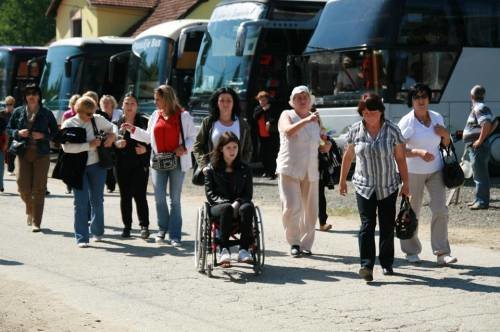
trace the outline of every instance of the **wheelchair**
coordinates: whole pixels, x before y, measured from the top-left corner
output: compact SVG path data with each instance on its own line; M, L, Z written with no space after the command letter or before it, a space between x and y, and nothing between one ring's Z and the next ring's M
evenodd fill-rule
M217 261L217 257L221 241L218 235L220 233L218 219L210 215L210 205L206 201L203 206L198 209L196 225L196 230L194 256L196 270L201 273L206 273L208 277L212 277L212 272L215 267L222 265ZM265 253L264 235L262 217L259 207L255 205L254 210L254 215L252 225L253 241L249 248L251 254L253 259L253 270L255 275L261 274L264 265ZM230 246L239 245L239 234L238 225L235 223L229 240Z

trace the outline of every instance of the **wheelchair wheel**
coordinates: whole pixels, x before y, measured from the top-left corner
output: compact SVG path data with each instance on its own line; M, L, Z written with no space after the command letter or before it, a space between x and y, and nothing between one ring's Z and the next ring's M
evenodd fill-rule
M253 229L255 241L255 245L252 254L254 261L253 269L255 274L257 275L261 273L264 265L265 255L264 230L262 220L262 215L259 207L257 205L255 208L255 212Z
M197 271L201 273L205 273L206 269L207 244L206 229L207 222L205 207L198 208L198 213L196 223L196 233L195 240L194 253L195 267Z

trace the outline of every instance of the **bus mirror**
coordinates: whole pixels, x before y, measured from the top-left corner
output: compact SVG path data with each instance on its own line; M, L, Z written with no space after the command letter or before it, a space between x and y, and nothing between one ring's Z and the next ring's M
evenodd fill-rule
M243 56L244 52L244 47L246 40L247 29L246 25L242 24L238 27L236 36L235 55L238 56Z
M71 59L66 59L64 64L65 76L67 77L71 77L72 69L72 63Z
M187 40L189 37L189 35L195 32L199 32L204 33L207 31L207 23L199 23L195 25L187 27L181 30L177 44L177 57L178 59L182 58L183 55L185 51Z

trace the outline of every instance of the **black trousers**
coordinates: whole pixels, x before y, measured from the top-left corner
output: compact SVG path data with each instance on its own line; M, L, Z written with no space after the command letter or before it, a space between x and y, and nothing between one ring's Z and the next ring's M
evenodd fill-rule
M398 193L398 189L395 192L382 200L377 200L375 192L368 200L357 193L356 194L357 203L361 221L361 225L358 237L360 254L361 266L366 268L373 269L375 262L376 251L375 244L375 233L377 214L378 211L379 227L379 260L382 267L392 267L394 260L394 232L396 212L396 204Z
M264 168L264 172L270 176L275 174L276 170L276 160L279 149L279 137L272 136L268 137L260 137L260 149L261 159Z
M8 152L7 150L5 153L5 158L7 162L7 171L10 172L14 172L15 168L15 161L16 155Z
M326 201L325 192L325 186L322 180L319 180L318 189L319 187L319 206L318 217L320 225L325 225L328 218L328 216L326 210L327 205Z
M116 186L116 181L113 168L107 170L106 182L106 186L108 190L114 191Z
M229 240L233 226L234 217L233 216L233 208L229 202L215 205L210 208L211 215L219 218L219 223L221 234L221 248L225 248L229 249ZM254 207L252 203L244 203L239 207L240 224L239 222L240 238L240 249L248 250L249 246L252 242L253 237L252 230L252 221L254 214Z
M149 210L146 195L149 173L149 167L145 166L140 166L132 168L118 165L116 168L116 172L118 183L120 190L120 205L123 223L126 228L131 228L132 224L132 198L135 202L140 226L149 227Z

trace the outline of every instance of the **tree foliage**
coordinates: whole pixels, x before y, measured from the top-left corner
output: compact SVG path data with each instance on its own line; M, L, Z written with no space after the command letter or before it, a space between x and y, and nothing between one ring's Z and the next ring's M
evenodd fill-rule
M0 0L0 45L21 45L42 46L50 42L55 36L55 21L54 17L46 17L45 13L50 4L51 0Z

